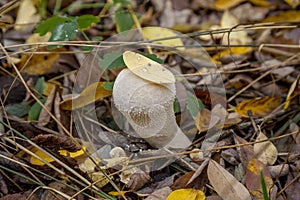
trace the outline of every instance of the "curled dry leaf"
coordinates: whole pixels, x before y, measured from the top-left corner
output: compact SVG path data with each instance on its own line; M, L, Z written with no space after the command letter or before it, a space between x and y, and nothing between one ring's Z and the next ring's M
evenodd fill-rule
M268 141L264 142L255 143L253 149L254 147L254 151L257 158L259 160L265 164L268 165L272 165L276 162L278 154L278 152L276 148L272 142ZM256 141L264 140L268 139L261 131L256 139Z
M240 200L251 200L251 197L248 191L243 184L242 184L232 175L225 169L216 162L214 160L210 160L209 163L207 171L208 177L209 180L214 189L222 199L227 200L233 200L231 199Z
M60 105L61 109L68 110L73 110L79 108L80 108L89 104L96 101L108 96L112 94L112 92L104 88L103 85L106 82L97 82L92 84L87 87L81 92L79 96L73 98L69 98L61 102Z
M123 53L123 59L125 63L129 70L139 77L148 81L160 84L165 83L175 83L175 78L173 74L167 69L162 65L140 54L134 52L128 51L127 51Z
M253 117L256 118L265 117L273 112L280 104L282 100L281 97L263 97L259 98L256 98L248 100L243 101L237 105L235 109L237 113L243 117L249 117L248 115L248 111L251 110L252 112Z

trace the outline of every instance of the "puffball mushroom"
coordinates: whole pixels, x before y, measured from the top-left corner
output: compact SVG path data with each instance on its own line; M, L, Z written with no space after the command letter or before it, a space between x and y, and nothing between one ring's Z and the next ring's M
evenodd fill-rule
M115 106L127 119L130 124L137 134L155 148L161 148L163 147L177 149L182 149L188 147L191 143L191 142L178 126L176 122L173 107L173 103L175 99L176 92L175 83L169 83L159 84L144 79L134 74L128 69L123 69L116 78L113 89L113 97Z

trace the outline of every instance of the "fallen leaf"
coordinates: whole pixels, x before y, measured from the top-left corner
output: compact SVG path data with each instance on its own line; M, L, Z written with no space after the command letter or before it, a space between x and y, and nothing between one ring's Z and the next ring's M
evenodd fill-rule
M214 189L222 199L227 200L233 200L231 199L240 200L251 200L251 197L248 191L243 184L242 184L231 174L214 160L210 160L209 163L207 172L209 180Z
M166 46L177 47L176 49L180 50L184 50L185 48L183 47L184 45L181 39L180 38L164 39L162 38L177 37L178 37L178 33L177 35L176 32L170 29L159 27L143 27L142 30L144 37L149 40L159 40L157 41L152 42L158 44L156 43L162 44Z
M83 107L84 106L101 99L108 96L112 94L112 91L106 90L103 86L103 84L106 82L97 82L92 84L87 87L81 92L79 96L72 98L67 99L61 102L60 105L61 109L68 110L72 110Z
M282 22L291 21L295 21L295 22L300 20L300 11L298 10L287 10L289 11L285 11L280 13L273 16L270 16L264 19L263 22Z
M247 141L244 139L236 135L234 135L234 139L236 144L241 145L243 145L238 147L237 148L239 155L239 157L244 168L246 168L248 164L249 161L255 157L255 154L252 146L248 145L244 145L242 144L247 144Z
M69 152L65 150L59 150L60 155L67 157L68 156L75 159L80 157L81 156L85 154L84 150L86 150L86 147L84 146L83 145L82 149L76 152ZM53 159L42 151L39 151L41 150L34 148L29 149L36 155L38 156L49 163L54 161ZM39 159L33 156L31 156L30 159L30 163L33 165L37 165L41 166L45 165L45 163Z
M259 98L256 98L248 100L243 101L237 105L235 109L237 113L243 117L249 117L248 115L248 111L251 110L252 112L253 117L256 118L265 117L273 112L280 104L282 100L281 97L263 97Z
M193 200L205 200L206 198L205 194L200 190L197 190L189 188L190 189L179 189L172 192L171 193L167 198L166 200L186 200L184 199Z
M276 162L278 154L278 152L276 148L272 142L268 141L264 142L255 143L253 147L257 158L259 160L265 164L268 165L272 165ZM264 140L268 139L261 131L256 139L256 141Z
M254 4L255 5L265 7L270 7L272 4L267 0L247 0L250 2Z
M123 53L123 59L125 63L129 70L139 77L152 82L160 84L167 83L175 83L175 78L173 74L167 69L162 65L140 54L134 52L128 51L127 51Z
M235 6L240 4L241 3L245 1L246 0L216 0L214 4L215 8L218 10L226 10L231 8Z
M287 3L294 9L299 5L300 5L300 0L283 0Z
M16 20L16 25L14 26L15 30L20 30L18 29L26 28L25 24L26 25L33 23L37 23L40 21L40 17L37 13L37 10L35 6L34 5L34 1L32 0L22 0L19 7L18 12L18 14Z
M247 188L248 188L250 193L258 199L263 199L263 195L262 190L260 178L261 170L263 173L264 177L268 191L269 194L271 189L273 185L273 181L269 172L265 165L257 159L255 158L253 158L253 159L249 161L246 169L245 180L245 184Z
M23 73L27 73L31 75L42 75L47 73L52 67L55 62L59 57L59 53L43 54L36 53L38 54L33 54L32 56L28 54L23 54L21 57L21 61L18 65L18 67ZM49 51L44 47L43 47L38 50L40 51ZM26 66L25 67L25 68L22 67Z
M289 108L291 101L293 97L292 95L296 89L298 85L300 77L300 75L298 75L296 79L292 84L290 88L287 96L286 99L284 106L284 108L285 110Z

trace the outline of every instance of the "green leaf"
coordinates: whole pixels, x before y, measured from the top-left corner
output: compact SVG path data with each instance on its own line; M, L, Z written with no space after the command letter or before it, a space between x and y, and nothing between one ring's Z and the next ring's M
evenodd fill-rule
M117 30L118 33L129 30L133 27L134 23L134 19L133 21L131 14L129 12L122 9L118 9L115 13L115 15L114 20L116 24Z
M30 109L28 113L28 120L31 121L37 121L39 117L42 107L41 106L37 101L36 103L34 103L32 107ZM40 99L40 100L44 105L45 101L44 99Z
M122 55L123 53L116 51L112 51L114 52L106 54L102 57L104 58L100 60L99 63L100 68L105 69L112 69L122 67L126 66L125 65Z
M28 114L29 111L31 107L28 102L22 102L22 103L11 105L7 105L5 108L6 112L10 114L18 117L22 117Z
M37 25L36 29L35 29L34 33L39 33L40 36L42 36L46 34L48 32L52 32L53 29L59 24L66 22L71 21L71 19L67 17L54 16L50 18L41 23L42 24Z
M73 20L74 21L66 22L59 24L53 29L52 34L49 40L50 42L53 41L69 41L75 39L76 36L78 31L78 27L75 21ZM58 47L61 47L61 45L52 45L47 47L49 48L47 49L54 49Z
M201 111L204 107L203 103L198 99L195 95L188 91L187 94L187 108L194 119L195 119L199 111Z
M82 50L85 51L90 51L94 49L94 47L92 46L86 46L82 47ZM95 36L97 37L94 37L90 40L95 41L102 41L103 39L103 37L99 36Z
M102 85L104 89L111 91L113 90L114 82L104 82Z
M100 22L100 18L96 16L92 15L81 15L83 16L79 16L76 21L77 21L77 22L79 29L83 29L91 27L91 26L93 23L97 23Z
M157 62L157 63L161 64L165 63L164 62L162 59L158 58L156 54L151 54L141 53L141 54L150 59Z
M263 195L264 200L269 200L268 190L266 184L263 173L263 172L261 169L260 176L260 181L262 189Z
M113 4L115 5L119 3L124 6L131 5L130 2L129 2L126 0L113 0Z
M35 85L35 89L39 94L43 94L44 91L47 86L46 86L44 77L40 77L42 78L39 78Z

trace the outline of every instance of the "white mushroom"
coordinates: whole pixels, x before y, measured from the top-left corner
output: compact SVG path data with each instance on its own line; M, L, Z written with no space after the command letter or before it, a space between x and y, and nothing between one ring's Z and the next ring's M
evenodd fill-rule
M113 97L116 108L126 117L128 121L139 136L147 141L153 148L160 148L164 147L169 148L182 149L188 147L191 143L190 141L177 125L173 108L173 104L176 94L175 83L161 84L154 83L141 78L134 74L129 69L125 69L120 72L115 81L113 89Z

